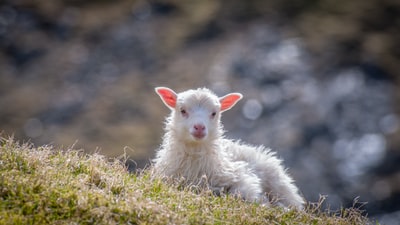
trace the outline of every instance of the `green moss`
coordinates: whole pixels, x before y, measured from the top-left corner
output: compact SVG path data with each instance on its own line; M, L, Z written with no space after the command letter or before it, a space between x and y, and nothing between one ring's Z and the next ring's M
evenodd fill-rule
M156 179L152 179L149 171L145 171L140 174L129 173L121 161L110 162L100 155L86 155L79 151L62 151L49 146L44 146L36 148L28 144L20 144L12 139L3 139L0 142L0 224L154 224L365 224L369 221L355 209L344 209L339 213L320 212L319 203L302 212L292 210L286 211L280 208L269 208L254 204L247 203L230 196L215 197L209 190L201 191L191 188L183 188L178 185L168 184Z

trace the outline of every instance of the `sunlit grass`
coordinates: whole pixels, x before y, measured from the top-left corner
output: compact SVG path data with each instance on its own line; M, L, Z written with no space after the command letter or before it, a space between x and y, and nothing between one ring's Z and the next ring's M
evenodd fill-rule
M2 138L0 142L0 224L366 224L370 222L356 209L344 209L337 213L322 212L318 203L310 204L305 211L287 210L280 208L269 208L246 202L230 196L214 196L208 189L199 193L151 178L149 170L136 174L129 173L123 163L119 160L109 161L99 154L87 155L80 151L56 149L50 146L35 147L29 144L19 144L11 138Z

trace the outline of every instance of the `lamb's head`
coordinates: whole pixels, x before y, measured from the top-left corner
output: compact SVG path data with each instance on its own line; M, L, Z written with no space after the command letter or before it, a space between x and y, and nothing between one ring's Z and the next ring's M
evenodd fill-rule
M220 135L220 113L232 108L242 97L241 93L231 93L219 98L208 89L204 88L177 93L170 89L165 87L157 87L155 90L166 106L172 110L171 121L172 124L169 128L174 130L179 139L186 142L199 143L218 138Z

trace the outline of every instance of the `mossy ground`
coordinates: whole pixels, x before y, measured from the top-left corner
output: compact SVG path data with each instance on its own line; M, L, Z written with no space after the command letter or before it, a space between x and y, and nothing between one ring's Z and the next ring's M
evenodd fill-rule
M149 169L137 174L129 173L121 160L110 161L98 154L88 155L80 151L68 149L64 150L54 148L50 146L35 147L30 144L21 144L11 138L1 138L0 143L0 224L336 224L367 224L371 222L356 209L344 209L336 213L322 212L318 203L310 204L305 211L287 210L280 208L267 208L254 203L246 203L239 199L229 196L215 196L209 191L205 190L198 193L151 178Z

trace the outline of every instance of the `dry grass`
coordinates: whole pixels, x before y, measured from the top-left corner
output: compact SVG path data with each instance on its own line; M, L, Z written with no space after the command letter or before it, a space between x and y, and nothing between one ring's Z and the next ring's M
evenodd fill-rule
M198 193L156 180L152 179L148 170L138 174L129 173L123 163L119 159L111 162L99 154L85 155L83 152L69 149L64 151L48 146L34 147L29 144L19 144L11 138L1 138L0 143L0 224L368 224L369 220L356 209L344 209L336 213L321 212L319 203L311 204L306 211L284 210L280 208L267 208L259 205L247 203L229 196L215 197L211 192L206 190Z

